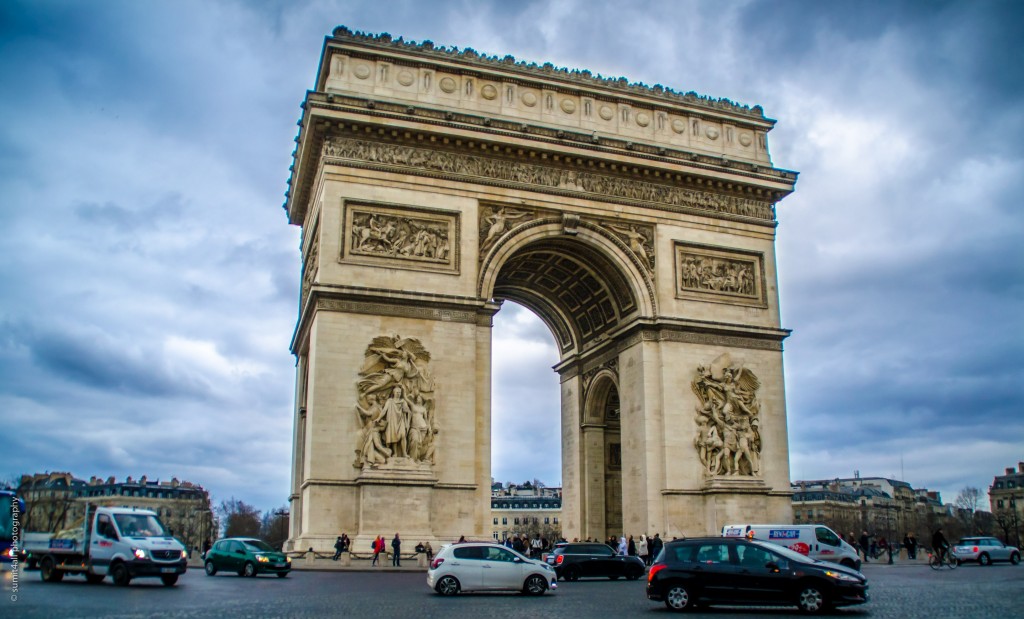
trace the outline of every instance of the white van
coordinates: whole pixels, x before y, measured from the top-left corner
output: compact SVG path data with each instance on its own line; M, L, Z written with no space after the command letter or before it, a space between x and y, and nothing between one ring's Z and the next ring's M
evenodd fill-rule
M823 525L736 524L723 526L722 537L746 537L765 541L783 546L814 559L833 562L855 569L860 570L861 560L853 546L843 540L831 529Z

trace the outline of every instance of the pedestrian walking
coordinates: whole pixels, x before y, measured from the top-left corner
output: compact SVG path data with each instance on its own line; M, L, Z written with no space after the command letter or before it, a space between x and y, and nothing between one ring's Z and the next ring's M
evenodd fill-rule
M344 549L344 544L342 536L338 536L334 545L335 553L331 560L338 561L340 556Z
M917 541L913 533L906 533L903 543L907 550L908 559L916 560Z
M434 553L430 542L428 540L424 545L425 551L427 558L428 562L432 561Z
M654 538L650 542L650 556L652 562L656 560L663 546L663 542L660 538L660 534L655 532Z
M650 565L649 560L649 547L647 538L645 534L642 534L640 540L638 547L638 553L645 565Z
M632 535L629 535L627 543L627 554L630 556L637 556L637 548L636 544Z
M379 554L384 550L383 537L379 536L371 542L371 546L373 551L373 556L371 566L378 566Z
M401 541L398 533L396 531L395 537L391 540L391 545L393 552L393 567L400 567L400 561Z
M868 560L868 556L870 548L870 538L867 531L865 529L859 539L859 544L863 555L863 559L865 563L869 562Z

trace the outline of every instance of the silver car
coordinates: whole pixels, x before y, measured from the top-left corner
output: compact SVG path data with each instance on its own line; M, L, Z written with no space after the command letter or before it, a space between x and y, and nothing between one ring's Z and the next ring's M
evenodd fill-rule
M953 556L961 562L977 561L979 565L985 566L990 565L994 561L1008 561L1015 566L1020 562L1021 554L1019 549L1005 544L995 537L966 537L959 540L953 547Z
M471 542L448 545L442 548L431 562L427 575L427 585L441 595L454 595L462 591L519 591L532 595L542 595L545 591L557 589L555 570L543 562L529 559L515 551L495 543Z

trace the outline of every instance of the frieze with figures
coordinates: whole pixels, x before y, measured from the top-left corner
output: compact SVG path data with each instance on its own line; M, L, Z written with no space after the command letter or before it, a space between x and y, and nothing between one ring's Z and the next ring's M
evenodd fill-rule
M540 188L639 201L652 205L661 205L773 221L774 213L770 203L741 197L694 190L666 184L648 182L601 174L430 149L383 143L333 136L324 141L323 150L324 156L342 158L371 163L408 167L410 173L421 174L428 172L488 179L523 185L525 189L536 190Z
M675 243L676 297L765 307L763 261L762 254L704 246Z
M364 203L351 203L346 205L343 253L349 259L368 260L378 263L383 260L395 266L422 267L430 269L457 270L458 238L458 219L457 214L418 208Z
M395 336L376 336L365 351L357 385L358 394L355 411L360 427L356 443L354 468L374 468L382 465L415 467L419 465L432 465L435 461L435 437L438 432L435 416L435 386L429 366L431 356L418 339Z
M760 404L756 395L761 383L751 370L733 362L729 353L724 353L707 366L698 366L690 385L698 399L695 418L698 430L694 443L707 476L729 476L754 477L760 474L761 435L760 430Z

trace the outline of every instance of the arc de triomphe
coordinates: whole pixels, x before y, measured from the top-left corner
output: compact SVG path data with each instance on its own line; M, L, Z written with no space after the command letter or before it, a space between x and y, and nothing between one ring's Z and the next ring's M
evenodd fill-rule
M560 352L563 532L568 538L628 533L696 534L716 532L728 521L791 519L782 346L774 246L776 203L793 190L797 174L772 166L766 137L774 122L759 108L566 70L350 31L340 26L325 42L316 83L304 102L285 207L291 224L302 226L302 282L299 317L291 348L297 359L290 547L326 549L343 530L362 548L378 533L418 541L490 537L491 431L491 320L506 298L532 309L549 326Z

